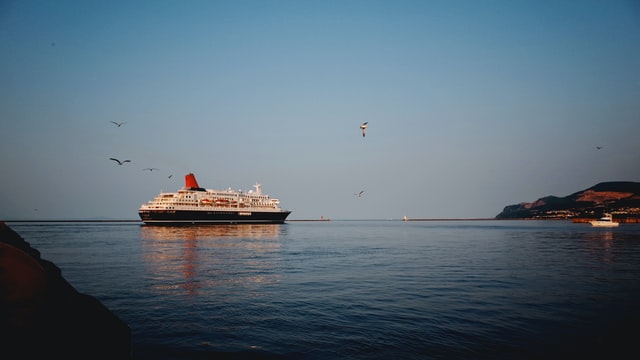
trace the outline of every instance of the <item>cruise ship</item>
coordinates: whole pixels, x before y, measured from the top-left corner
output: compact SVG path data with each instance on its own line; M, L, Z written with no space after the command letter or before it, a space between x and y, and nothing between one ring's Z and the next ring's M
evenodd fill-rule
M230 190L217 190L201 188L198 184L194 174L190 173L185 176L185 186L177 192L162 192L152 200L141 206L138 212L141 219L145 224L156 225L216 224L283 224L291 211L280 208L279 200L262 193L261 184L254 184L255 189L247 192Z

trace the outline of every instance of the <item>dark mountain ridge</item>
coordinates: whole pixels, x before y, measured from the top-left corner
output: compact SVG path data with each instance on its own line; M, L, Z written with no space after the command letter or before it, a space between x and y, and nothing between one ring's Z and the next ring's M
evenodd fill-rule
M616 218L640 218L640 182L620 181L599 183L589 188L564 197L550 196L543 197L531 203L523 203L506 206L501 213L497 215L495 219L542 219L565 218L598 218L605 212L616 214Z

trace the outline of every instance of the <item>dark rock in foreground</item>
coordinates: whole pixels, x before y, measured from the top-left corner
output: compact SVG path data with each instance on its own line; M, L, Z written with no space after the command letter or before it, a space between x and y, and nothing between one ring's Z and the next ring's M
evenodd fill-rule
M94 297L78 292L62 277L60 269L51 262L41 258L40 253L5 224L0 221L0 359L131 359L131 332L129 327Z

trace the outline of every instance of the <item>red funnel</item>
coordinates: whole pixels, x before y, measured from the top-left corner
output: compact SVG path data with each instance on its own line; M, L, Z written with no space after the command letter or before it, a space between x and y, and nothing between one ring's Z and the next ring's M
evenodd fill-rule
M199 186L193 173L190 173L185 176L185 187L188 188L199 188Z

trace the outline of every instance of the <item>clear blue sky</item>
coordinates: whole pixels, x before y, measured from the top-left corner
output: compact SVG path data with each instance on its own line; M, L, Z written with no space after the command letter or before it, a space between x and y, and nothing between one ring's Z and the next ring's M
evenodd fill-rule
M250 190L255 182L294 213L289 218L378 219L409 217L493 217L508 205L552 195L565 196L604 181L640 181L640 1L490 1L25 1L0 1L0 219L137 218L137 208L161 191L175 191L184 185L184 174L193 171L202 187ZM367 138L362 138L359 124L368 120ZM121 167L108 158L132 159ZM119 129L109 121L127 122ZM364 189L362 198L352 195Z

